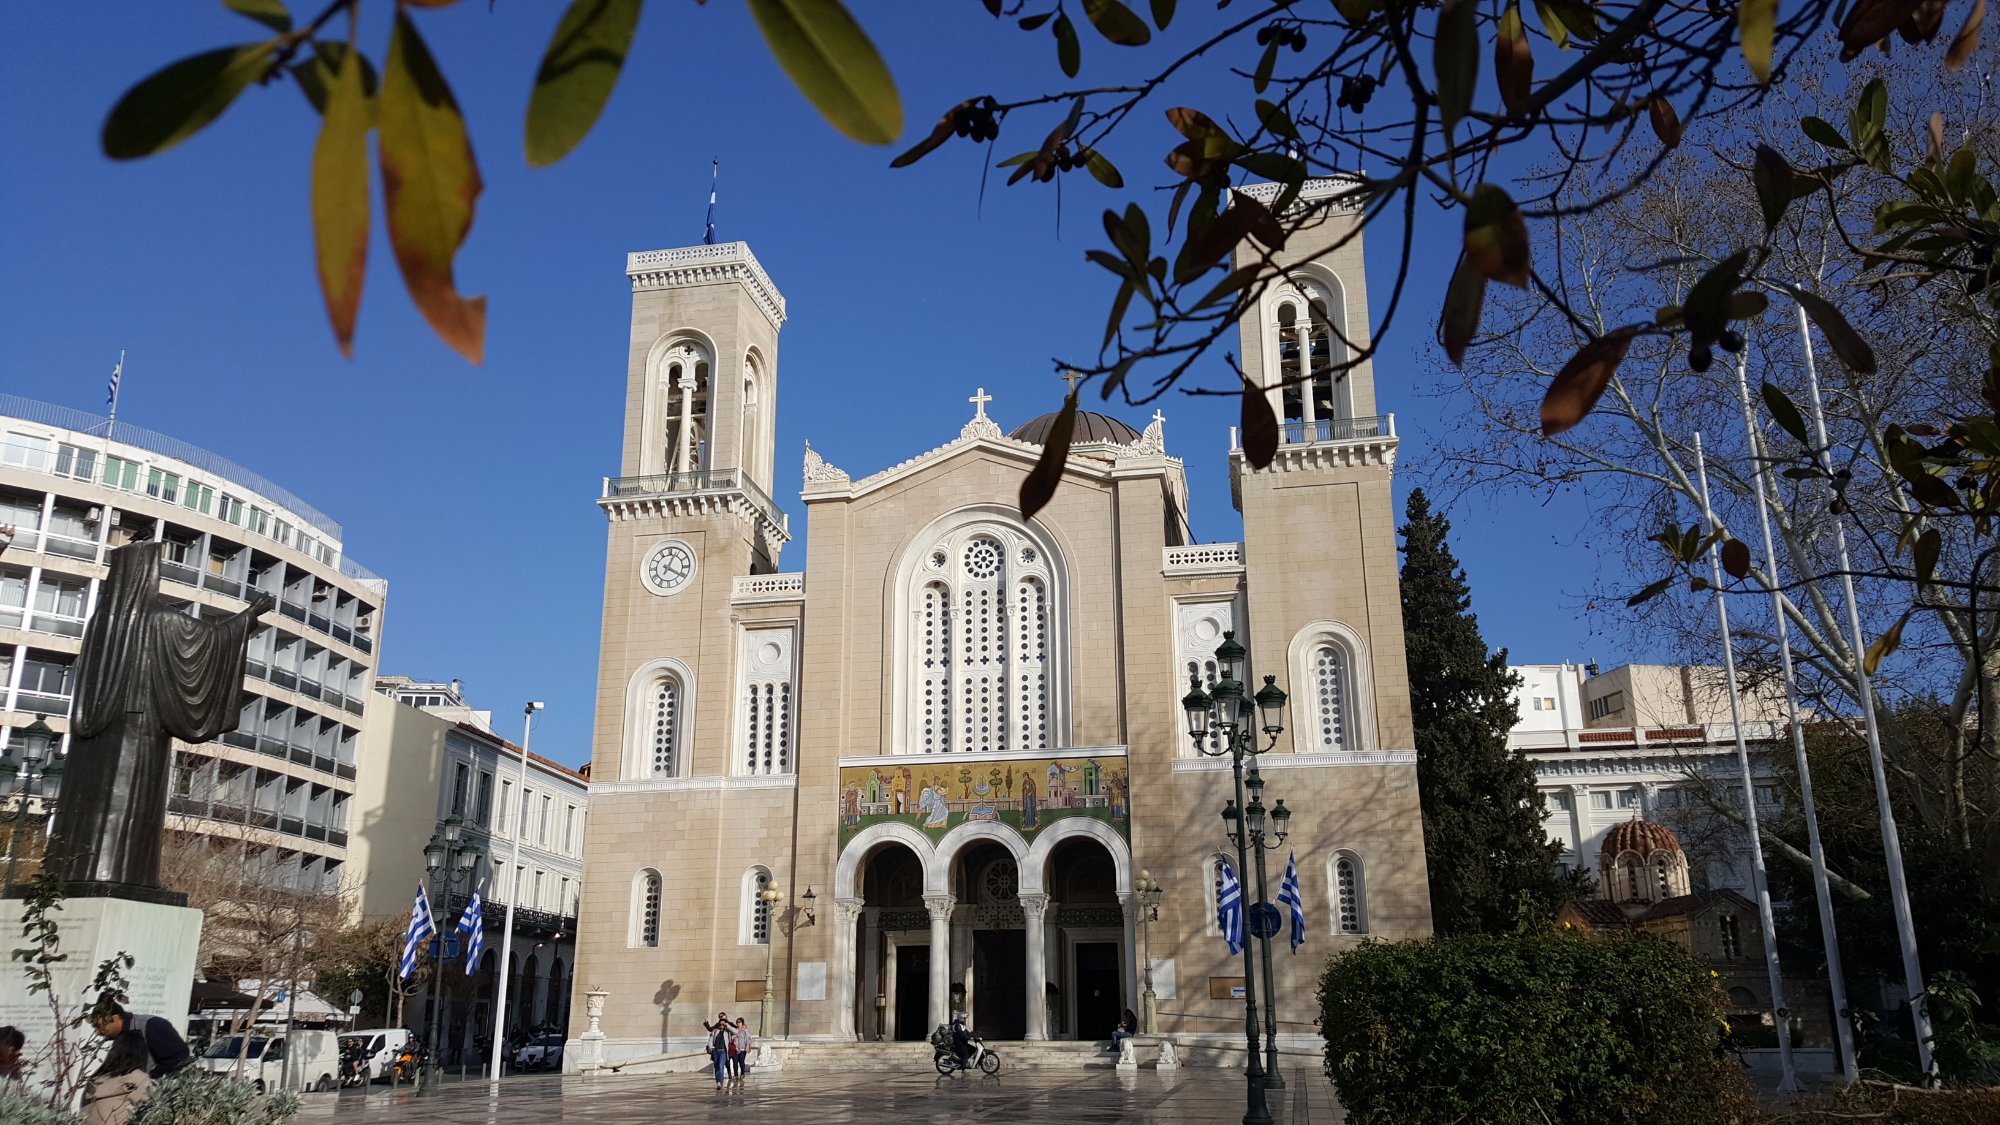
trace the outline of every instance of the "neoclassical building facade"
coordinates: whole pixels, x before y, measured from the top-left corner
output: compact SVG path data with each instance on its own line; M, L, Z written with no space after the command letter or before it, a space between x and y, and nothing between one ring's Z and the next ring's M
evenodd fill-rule
M599 692L570 1059L657 1060L696 1048L717 1010L758 1019L769 964L772 1020L761 1037L808 1044L921 1038L959 1009L990 1039L1099 1040L1152 979L1162 1030L1193 1046L1241 1044L1243 960L1230 957L1215 922L1216 856L1228 847L1219 813L1233 792L1228 761L1197 752L1178 703L1192 676L1213 683L1225 633L1247 646L1247 683L1269 675L1292 696L1283 737L1261 761L1268 799L1287 799L1309 923L1303 956L1277 955L1278 1033L1302 1046L1313 1041L1314 987L1322 959L1362 941L1430 931L1400 612L1391 481L1397 444L1392 418L1378 414L1369 365L1335 376L1343 337L1360 342L1368 324L1359 239L1339 247L1354 220L1330 205L1335 184L1316 181L1305 197L1325 218L1291 244L1296 266L1243 324L1241 352L1286 423L1277 463L1255 471L1231 453L1231 490L1245 528L1241 543L1190 543L1183 463L1169 454L1159 413L1141 430L1104 414L1079 417L1061 488L1045 510L1024 521L1015 503L1053 416L1003 429L980 391L953 439L869 474L835 468L807 446L801 507L810 529L803 571L780 569L789 518L769 496L784 297L742 242L629 255L633 307L623 460L598 499L609 525ZM602 991L601 1041L583 1044L589 990ZM1143 870L1166 888L1152 910L1134 890ZM1270 858L1272 899L1286 859L1282 849Z

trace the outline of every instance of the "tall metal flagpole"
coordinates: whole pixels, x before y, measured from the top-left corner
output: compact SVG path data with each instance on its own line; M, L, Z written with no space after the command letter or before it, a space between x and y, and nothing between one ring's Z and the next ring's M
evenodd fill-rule
M1931 1042L1932 1032L1897 826L1890 799L1870 676L1864 665L1865 646L1843 521L1837 514L1833 519L1834 534L1846 605L1859 702L1862 709L1892 904L1921 1071L1933 1079L1937 1076ZM1796 309L1811 397L1816 437L1821 449L1830 448L1806 311L1801 303Z
M505 1048L504 1031L515 907L521 888L519 873L522 839L525 833L529 746L533 715L545 705L540 702L529 702L524 709L524 727L520 758L520 778L516 788L516 815L512 855L508 867L506 885L510 887L504 912L503 933L494 1006L494 1023L489 1078L496 1081L501 1077Z
M1730 710L1741 780L1746 829L1750 835L1753 882L1759 912L1772 1013L1779 1045L1781 1074L1777 1090L1786 1094L1802 1090L1794 1069L1788 1011L1784 1000L1782 977L1775 935L1775 925L1768 887L1753 780L1743 728L1736 667L1719 562L1719 543L1712 542L1709 547L1712 586L1723 645ZM1710 502L1701 434L1693 436L1704 520L1713 534L1723 530Z
M1789 646L1785 599L1779 587L1778 570L1767 497L1769 466L1747 387L1747 347L1738 356L1738 387L1752 462L1752 472L1765 556L1770 572L1770 585L1777 641L1786 693L1787 718L1791 731L1808 839L1808 848L1828 973L1829 997L1833 1008L1841 1073L1850 1084L1856 1079L1854 1046L1840 950L1803 731L1798 712L1795 670Z

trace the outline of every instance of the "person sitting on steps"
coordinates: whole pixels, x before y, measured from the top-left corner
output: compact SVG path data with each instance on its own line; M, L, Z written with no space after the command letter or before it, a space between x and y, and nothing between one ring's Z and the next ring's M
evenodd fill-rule
M1121 1022L1112 1030L1109 1050L1117 1051L1120 1043L1123 1039L1135 1037L1138 1031L1138 1018L1132 1010L1128 1008L1123 1011Z

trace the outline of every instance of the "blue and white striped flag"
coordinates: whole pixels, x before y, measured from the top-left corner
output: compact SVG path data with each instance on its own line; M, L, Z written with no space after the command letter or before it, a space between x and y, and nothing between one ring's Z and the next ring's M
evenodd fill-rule
M470 977L476 970L484 951L483 938L483 911L480 890L476 888L456 926L456 930L463 937L466 954L465 974Z
M110 377L107 386L107 405L112 408L112 412L115 413L122 373L123 352Z
M400 966L400 978L407 980L415 970L418 949L437 934L424 888L420 882L415 899L410 923L405 938Z
M1305 921L1296 865L1295 851L1288 854L1288 864L1278 897L1278 902L1289 907L1292 927L1291 945L1294 954L1305 939Z
M711 245L716 242L715 213L717 198L716 184L719 179L719 160L712 161L712 179L710 200L709 200L703 244Z
M1241 889L1236 873L1226 859L1218 858L1219 885L1217 898L1218 924L1232 956L1240 954L1244 946L1243 931L1243 909Z

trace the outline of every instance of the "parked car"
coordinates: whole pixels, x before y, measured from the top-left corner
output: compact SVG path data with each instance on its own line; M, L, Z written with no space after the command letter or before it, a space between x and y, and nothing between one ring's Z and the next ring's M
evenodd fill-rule
M231 1076L252 1085L259 1093L278 1090L333 1092L340 1069L337 1037L326 1031L294 1031L289 1035L251 1036L246 1051L243 1035L228 1036L212 1044L199 1060L199 1066L207 1072Z
M563 1057L564 1036L560 1034L544 1034L530 1037L514 1054L513 1064L518 1070L561 1069Z

